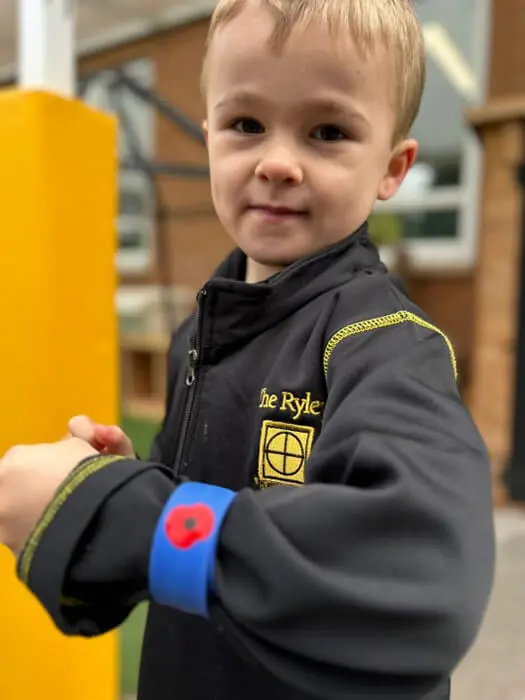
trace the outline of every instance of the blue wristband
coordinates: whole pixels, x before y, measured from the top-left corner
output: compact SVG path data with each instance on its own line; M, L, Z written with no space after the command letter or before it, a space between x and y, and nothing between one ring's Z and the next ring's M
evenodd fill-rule
M208 616L208 595L214 584L214 572L219 535L222 523L237 493L226 489L202 483L188 482L179 486L167 501L154 535L149 564L149 590L154 602L206 617Z

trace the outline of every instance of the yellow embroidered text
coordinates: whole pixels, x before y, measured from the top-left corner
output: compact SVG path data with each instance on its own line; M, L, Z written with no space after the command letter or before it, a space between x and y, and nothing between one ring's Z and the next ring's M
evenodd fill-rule
M292 419L296 421L305 416L321 416L325 405L324 401L314 400L311 392L306 392L305 396L296 396L292 392L284 391L275 394L268 391L267 388L263 388L260 393L260 399L259 408L264 409L276 409L283 413L287 413L291 415Z

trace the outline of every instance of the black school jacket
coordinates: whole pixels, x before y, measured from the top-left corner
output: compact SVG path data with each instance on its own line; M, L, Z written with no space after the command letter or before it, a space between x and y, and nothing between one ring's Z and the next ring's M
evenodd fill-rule
M439 700L449 697L449 676L475 638L485 609L493 576L493 533L490 468L484 445L457 392L454 352L447 338L410 301L379 260L364 228L344 241L255 286L244 283L244 256L236 251L199 295L199 312L175 334L170 352L167 414L149 462L99 457L82 463L62 487L19 558L19 573L65 634L98 635L120 624L138 601L148 599L148 559L152 535L164 504L181 478L223 486L239 492L222 527L216 566L216 587L209 621L152 604L145 638L139 698L143 700L255 700L360 699Z

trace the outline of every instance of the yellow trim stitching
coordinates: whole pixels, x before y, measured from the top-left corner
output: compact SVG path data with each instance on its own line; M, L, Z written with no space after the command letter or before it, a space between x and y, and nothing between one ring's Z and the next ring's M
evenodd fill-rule
M86 603L78 599L62 596L61 595L60 601L60 605L67 607L87 607Z
M389 315L366 320L354 323L341 329L332 336L325 349L324 353L323 364L325 375L327 375L329 363L332 355L339 343L351 336L405 323L412 323L440 335L446 344L449 350L455 378L457 379L458 375L457 363L455 353L452 344L446 335L438 328L412 313L404 310Z
M90 460L78 470L74 470L70 478L65 481L53 500L46 509L42 517L33 531L23 551L20 562L19 569L20 580L27 584L34 555L39 545L45 531L49 526L60 509L72 494L86 479L110 464L123 459L123 457L111 455L107 456L97 457Z

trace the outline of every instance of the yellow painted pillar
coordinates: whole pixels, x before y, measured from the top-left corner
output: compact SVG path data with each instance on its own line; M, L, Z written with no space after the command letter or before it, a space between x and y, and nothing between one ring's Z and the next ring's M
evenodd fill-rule
M2 400L0 404L0 454L12 445L57 440L66 432L68 418L77 413L86 413L105 423L118 420L117 331L114 303L115 290L116 200L117 153L115 124L110 117L93 111L80 102L45 93L13 90L0 93L0 364ZM41 607L15 578L13 556L0 550L0 700L114 700L118 695L117 635L113 634L94 641L70 639L60 636Z

